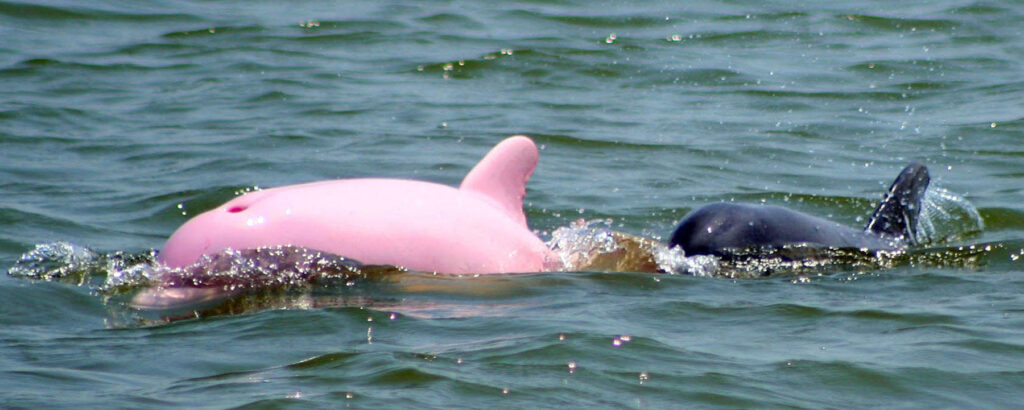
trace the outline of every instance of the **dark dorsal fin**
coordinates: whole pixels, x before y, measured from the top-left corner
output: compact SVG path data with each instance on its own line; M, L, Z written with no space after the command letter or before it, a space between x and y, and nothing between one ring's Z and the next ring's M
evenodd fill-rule
M873 233L886 235L914 243L921 206L922 199L930 181L930 177L927 168L922 164L915 161L906 166L896 179L875 211L865 230Z

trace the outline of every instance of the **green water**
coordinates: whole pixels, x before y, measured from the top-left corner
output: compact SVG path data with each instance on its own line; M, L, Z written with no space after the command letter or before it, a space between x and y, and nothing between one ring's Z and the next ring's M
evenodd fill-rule
M451 278L409 274L410 288L381 280L268 292L255 301L274 307L151 326L126 326L124 300L136 289L104 290L107 262L86 261L81 283L0 275L0 407L418 407L812 407L1018 407L1024 383L1024 5L1011 1L852 2L828 4L709 2L308 2L0 2L0 268L8 269L38 244L70 243L84 255L115 254L142 259L189 217L253 188L362 176L413 178L455 185L492 145L509 134L527 133L542 147L540 164L528 186L526 208L530 225L545 237L578 219L611 220L611 229L663 239L686 213L709 202L734 201L782 205L850 225L862 226L895 174L912 159L930 167L934 184L978 209L984 228L938 223L947 235L887 267L841 266L758 279L590 272Z

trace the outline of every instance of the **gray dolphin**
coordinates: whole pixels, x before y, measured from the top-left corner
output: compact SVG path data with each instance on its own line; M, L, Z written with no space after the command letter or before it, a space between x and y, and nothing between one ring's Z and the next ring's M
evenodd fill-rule
M713 255L721 257L748 255L794 247L822 249L898 250L914 244L922 198L930 181L928 170L924 165L912 161L897 177L864 229L858 230L830 221L778 206L725 203L710 204L688 214L680 223L672 235L669 246L680 246L687 255Z

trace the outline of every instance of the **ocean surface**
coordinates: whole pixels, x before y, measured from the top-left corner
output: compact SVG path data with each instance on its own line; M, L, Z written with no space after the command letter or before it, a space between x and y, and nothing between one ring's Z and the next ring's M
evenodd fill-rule
M1019 408L1024 401L1024 2L971 0L810 2L394 1L0 1L0 271L0 390L0 407L411 408L866 408ZM541 148L540 163L528 186L525 207L531 228L554 243L561 234L611 230L664 241L683 215L705 204L726 201L780 205L853 226L863 226L897 172L913 159L929 166L932 175L924 245L879 263L839 263L752 276L579 271L453 278L413 272L270 289L193 317L145 318L126 304L146 283L135 274L186 219L253 189L339 178L370 177L410 178L455 185L492 145L511 134L529 134Z

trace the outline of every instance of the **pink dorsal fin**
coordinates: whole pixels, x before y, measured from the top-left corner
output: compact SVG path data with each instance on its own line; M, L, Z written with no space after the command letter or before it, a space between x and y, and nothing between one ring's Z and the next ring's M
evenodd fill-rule
M538 149L532 140L525 136L513 136L504 140L494 147L467 175L460 186L460 190L476 192L492 199L498 207L504 211L508 216L526 226L526 220L522 207L522 202L525 195L525 186L538 161Z

